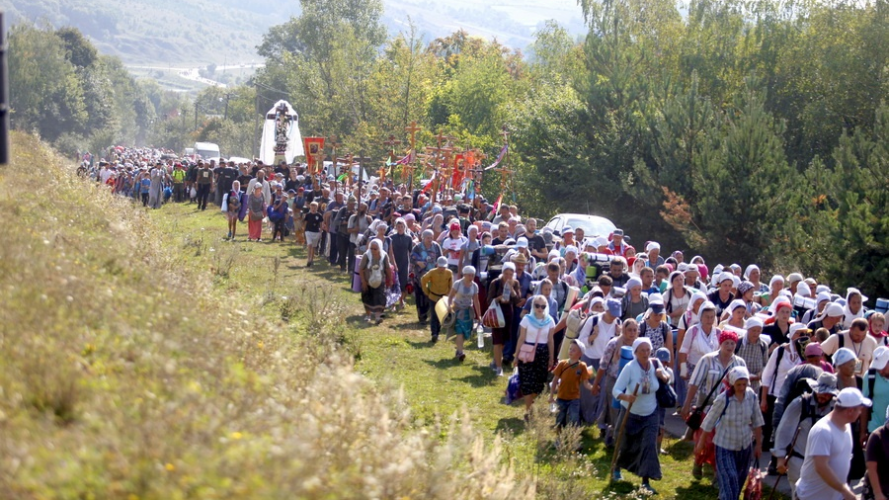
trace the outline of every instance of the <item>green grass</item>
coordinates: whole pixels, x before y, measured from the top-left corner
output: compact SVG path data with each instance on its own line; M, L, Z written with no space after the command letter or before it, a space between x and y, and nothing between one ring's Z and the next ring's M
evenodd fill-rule
M382 388L400 387L412 413L414 425L418 427L430 426L443 419L468 417L475 428L482 429L491 441L498 434L504 439L507 458L515 461L520 474L533 474L538 482L538 496L548 498L574 498L576 494L606 493L625 499L640 483L639 479L625 473L625 482L610 485L607 479L612 453L589 429L582 433L583 453L579 456L565 456L549 446L555 436L549 428L551 420L545 400L541 397L535 415L545 422L526 429L521 406L502 404L507 377L497 378L490 369L490 338L484 350L479 350L473 341L466 343L467 357L462 364L455 361L452 337L433 346L429 341L429 332L418 325L412 299L405 311L389 315L379 327L363 322L363 312L358 295L352 292L344 274L317 259L315 267L307 268L305 250L291 242L246 243L246 225L239 226L240 235L236 242L225 241L226 222L216 208L198 213L191 204L173 204L151 213L172 240L180 242L190 264L211 267L216 273L215 286L265 296L270 303L278 302L292 284L328 281L346 306L341 319L346 325L342 341L355 360L355 369L375 381ZM664 447L671 453L662 459L663 480L654 484L661 498L702 499L715 498L717 492L708 479L696 482L691 476L692 444L668 438ZM263 311L269 321L281 321L279 308L271 307ZM230 269L219 269L218 263L226 255L235 255Z

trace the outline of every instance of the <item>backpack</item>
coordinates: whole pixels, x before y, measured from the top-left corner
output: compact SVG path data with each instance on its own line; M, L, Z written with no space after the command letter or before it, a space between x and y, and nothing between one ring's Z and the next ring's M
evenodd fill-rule
M798 379L792 388L784 402L785 408L795 399L802 396L807 395L811 396L814 392L817 385L817 381L808 377L804 377L799 379Z
M589 301L586 307L581 307L569 310L566 320L566 331L572 335L565 335L569 338L577 338L577 334L585 322L588 316L587 315L589 311Z

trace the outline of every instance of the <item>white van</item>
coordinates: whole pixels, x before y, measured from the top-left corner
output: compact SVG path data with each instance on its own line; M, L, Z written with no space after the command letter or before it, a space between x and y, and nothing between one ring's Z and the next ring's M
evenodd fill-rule
M221 156L219 147L217 144L204 142L196 142L194 145L194 154L199 155L202 160L215 160L218 162Z

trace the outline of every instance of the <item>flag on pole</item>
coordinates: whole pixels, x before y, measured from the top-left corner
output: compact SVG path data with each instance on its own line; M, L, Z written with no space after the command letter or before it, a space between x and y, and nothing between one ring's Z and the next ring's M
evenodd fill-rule
M493 211L492 213L496 214L499 212L501 203L503 198L503 194L501 193L498 197L496 201L493 206Z
M410 150L407 155L403 158L394 163L394 165L402 165L407 164L411 162L413 157L413 150Z
M489 170L498 166L505 156L508 150L508 144L504 146L496 159L494 163L484 169L485 171Z
M421 194L426 194L432 187L434 183L434 181L438 175L438 172L435 172L431 179L429 181L426 185L421 192Z

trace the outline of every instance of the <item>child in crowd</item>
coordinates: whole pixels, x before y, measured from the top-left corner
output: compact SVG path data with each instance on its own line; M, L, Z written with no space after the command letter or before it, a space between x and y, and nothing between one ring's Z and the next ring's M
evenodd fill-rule
M551 385L550 403L555 401L558 407L558 414L556 420L556 425L560 430L567 425L577 426L580 422L580 390L581 384L588 391L592 391L592 386L589 381L590 371L586 364L580 359L585 347L584 343L578 339L574 339L569 348L569 359L559 361L554 370Z

